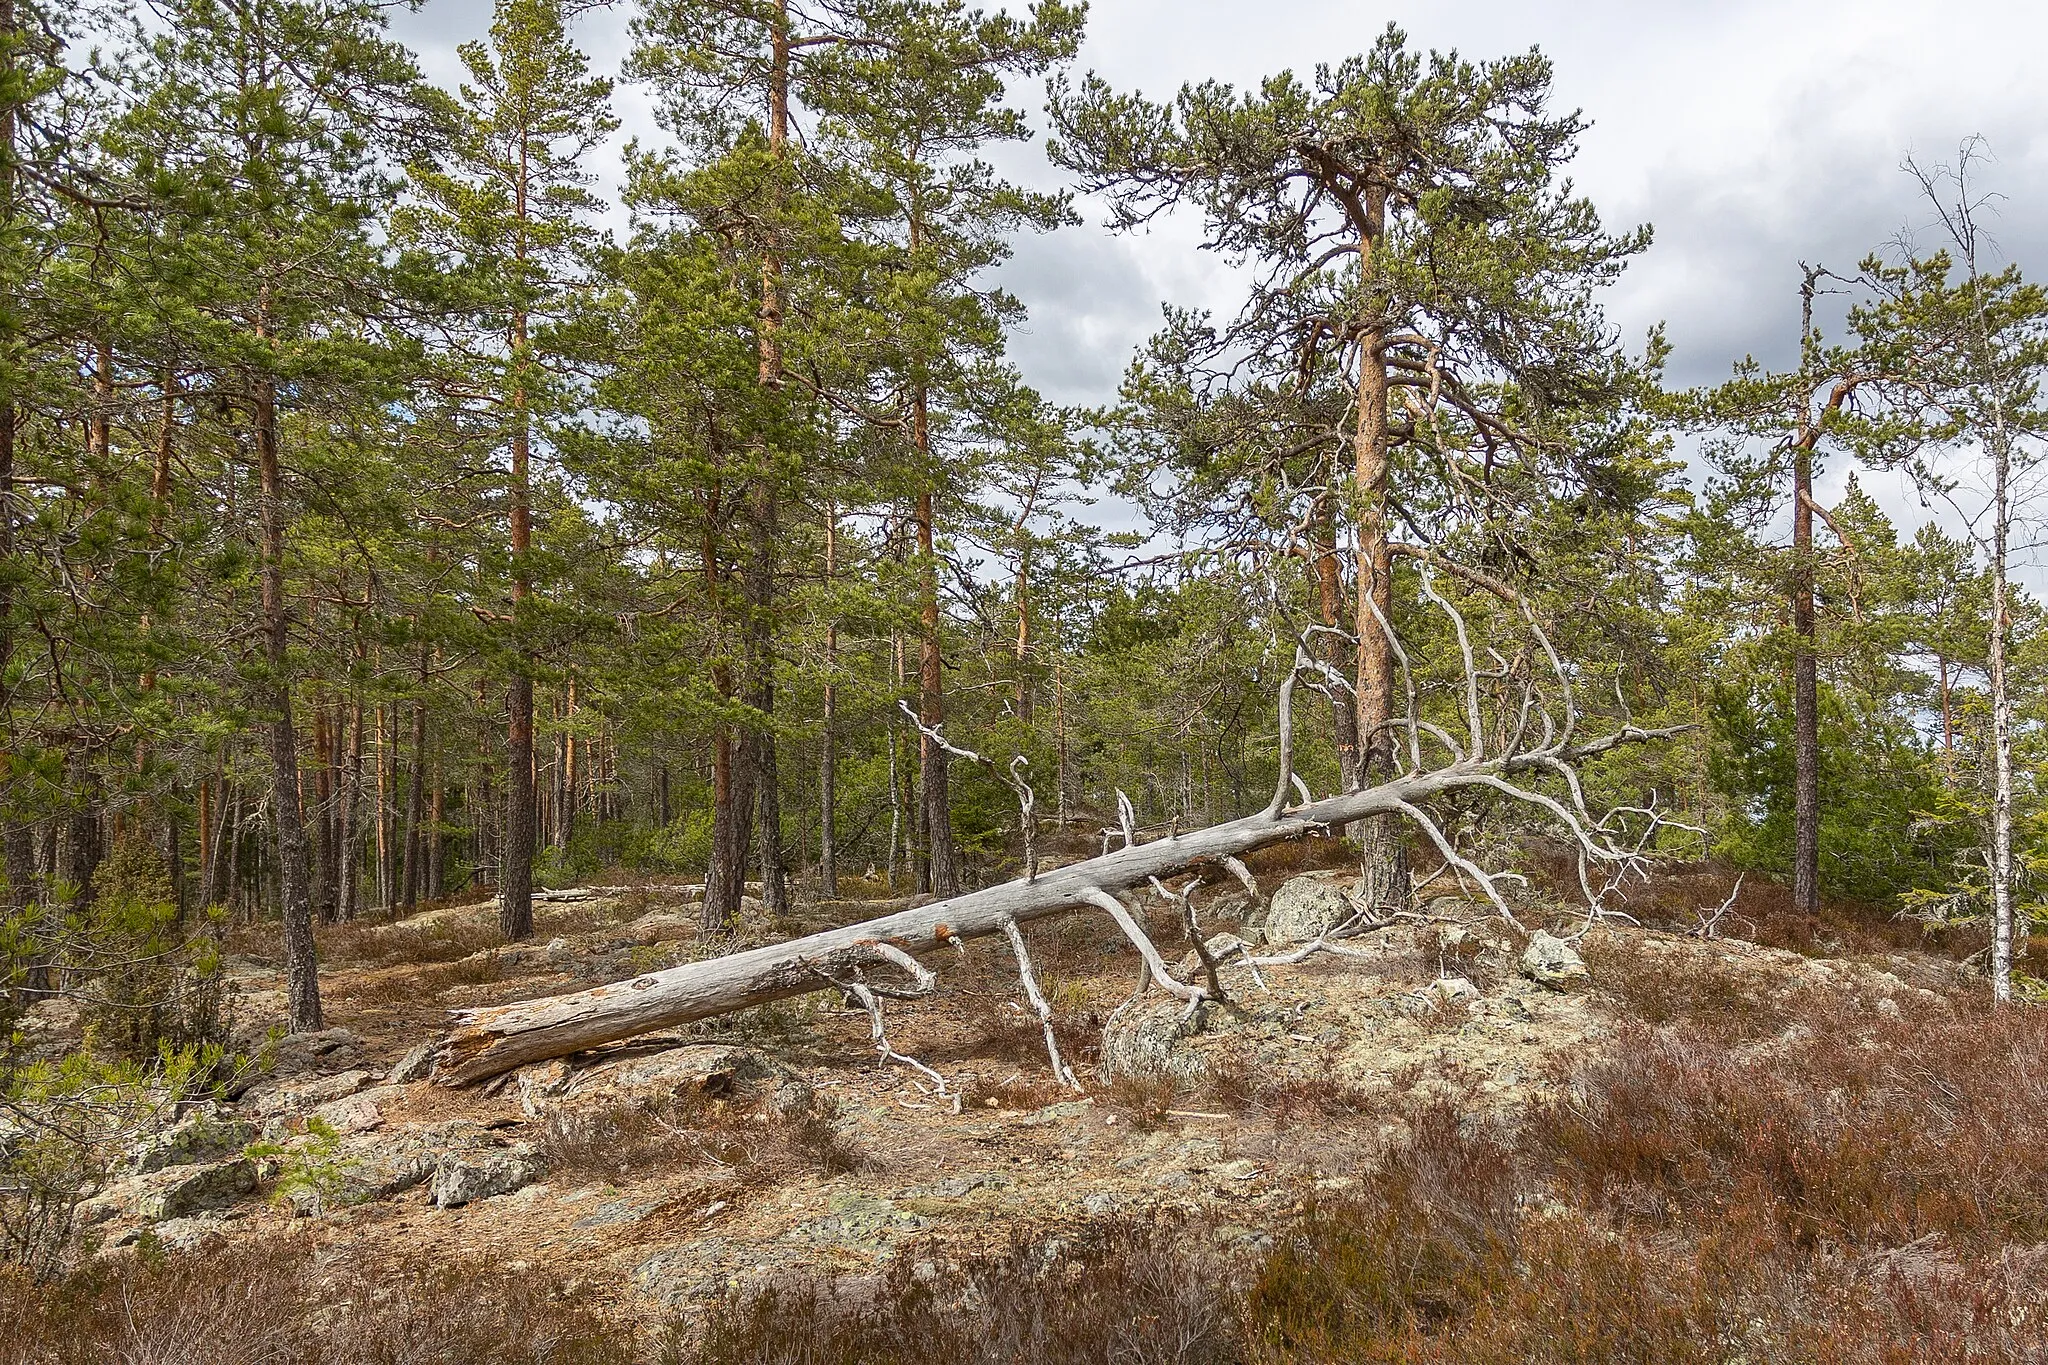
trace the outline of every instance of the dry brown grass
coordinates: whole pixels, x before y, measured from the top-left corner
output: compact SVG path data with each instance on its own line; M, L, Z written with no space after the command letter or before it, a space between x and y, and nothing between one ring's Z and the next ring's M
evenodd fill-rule
M828 1103L816 1100L799 1110L780 1114L760 1095L719 1096L687 1088L671 1096L556 1111L544 1122L541 1145L551 1174L618 1185L652 1173L702 1166L724 1166L751 1183L768 1183L802 1169L841 1175L861 1168L865 1158L837 1123L837 1113Z
M1591 1207L1659 1227L1712 1224L1740 1207L1764 1211L1802 1244L1903 1245L1929 1235L1986 1245L2048 1241L2048 1011L1916 1004L1891 1017L1837 1000L1802 1015L1803 1026L1758 1058L1729 1051L1711 1036L1684 1028L1627 1032L1608 1056L1585 1067L1574 1080L1576 1099L1545 1111L1533 1122L1530 1143L1547 1171Z
M997 1082L981 1077L972 1077L962 1091L962 1108L1025 1111L1076 1098L1075 1093L1056 1082L1044 1066L1030 1073L1019 1072Z
M1163 1125L1181 1098L1181 1088L1172 1077L1165 1076L1119 1075L1096 1093L1098 1102L1121 1118L1135 1131L1148 1131Z
M487 916L462 914L381 924L359 922L328 926L321 931L320 947L324 960L382 965L449 963L504 945L495 921Z
M100 1263L61 1285L38 1287L24 1280L0 1283L0 1365L416 1365L630 1365L635 1358L632 1333L542 1274L458 1261L385 1268L322 1264L310 1240L292 1238L217 1249L201 1255L131 1259L117 1264Z
M1048 1065L1043 1029L1036 1021L991 1014L976 1019L953 1044L926 1049L926 1060L943 1061L980 1060L996 1061L1044 1071ZM1078 1069L1092 1065L1100 1055L1102 1016L1091 1011L1080 1015L1056 1014L1052 1024L1064 1061Z
M903 890L892 888L883 874L878 872L873 875L849 875L843 872L837 876L838 899L844 901L868 901L890 899L906 894Z

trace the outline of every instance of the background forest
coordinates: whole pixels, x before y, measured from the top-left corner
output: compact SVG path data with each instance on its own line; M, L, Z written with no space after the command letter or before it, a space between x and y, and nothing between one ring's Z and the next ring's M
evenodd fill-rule
M295 1017L318 1020L308 924L502 887L508 936L526 933L526 892L618 867L711 882L706 918L730 917L751 878L773 913L794 887L947 892L1003 876L1016 855L1014 802L992 769L949 761L900 707L972 751L1027 757L1048 821L1100 823L1125 791L1143 823L1209 824L1256 807L1272 778L1275 686L1307 621L1342 626L1357 598L1359 536L1432 548L1511 580L1552 620L1594 706L1692 732L1596 777L1609 800L1661 805L1703 832L1666 851L1786 876L1794 857L1793 655L1818 660L1819 879L1827 892L1943 916L1981 913L1992 789L1988 543L1891 522L1855 488L1832 509L1793 496L1794 464L1825 458L1918 468L1939 495L1980 455L1990 388L2026 466L2042 308L2031 287L1951 254L1819 278L1855 303L1840 343L1809 330L1801 368L1680 395L1659 386L1660 339L1633 350L1602 321L1598 298L1650 232L1609 233L1564 179L1582 118L1550 108L1546 62L1422 57L1392 30L1364 57L1250 92L1198 85L1167 106L1054 80L1054 155L1129 228L1172 206L1204 214L1215 251L1248 270L1243 312L1227 320L1173 309L1107 412L1053 408L1004 357L1022 307L985 281L1019 232L1081 229L1072 199L1007 184L983 154L1036 133L1017 96L1073 56L1083 14L1049 3L1018 19L947 6L648 4L625 77L655 92L669 141L625 147L630 233L604 234L590 186L616 124L560 3L508 0L468 47L458 90L427 86L374 7L260 2L116 14L15 4L7 34L0 612L8 960L30 990L106 928L103 866L147 847L170 882L170 935L212 914L275 919L299 959ZM2010 609L2021 883L2032 856L2036 609L2022 594ZM1342 704L1323 713L1306 774L1319 790L1353 777L1360 742ZM2001 309L1983 357L1942 329L1976 289ZM1156 533L1140 547L1094 524L1101 496L1141 507ZM1936 202L1970 208L1970 186L1928 179ZM1807 548L1783 544L1792 505Z
M948 0L641 0L624 70L599 72L578 48L571 0L501 0L463 50L460 85L431 85L368 0L158 0L136 8L0 0L0 979L12 1018L59 988L90 1000L106 1065L204 1066L189 1049L218 1044L218 939L257 926L282 939L291 1032L322 1026L316 926L495 895L503 940L531 937L535 892L610 874L702 884L706 931L808 902L952 893L1018 875L1025 852L1009 772L1029 772L1039 828L1097 839L1106 827L1189 830L1263 809L1277 780L1280 683L1310 668L1295 767L1313 793L1356 788L1392 771L1396 660L1430 707L1460 705L1460 642L1429 595L1452 593L1476 623L1509 600L1546 624L1590 729L1682 729L1585 766L1588 805L1659 812L1651 853L1790 882L1803 910L1829 898L1936 925L1991 925L1982 962L2000 999L2045 990L2015 962L2040 906L2043 616L2022 575L2043 435L2048 299L1983 244L1978 150L1910 168L1938 231L1902 248L1872 222L1869 259L1785 272L1800 359L1783 373L1731 355L1726 383L1684 391L1664 381L1665 338L1619 336L1601 301L1652 231L1605 223L1569 180L1584 117L1555 106L1540 53L1477 60L1425 51L1390 27L1361 55L1245 89L1197 83L1158 103L1073 72L1084 6L985 13ZM1192 215L1244 291L1234 311L1168 307L1107 408L1047 402L1007 352L1026 310L990 279L1025 233L1140 231L1164 214ZM1430 814L1464 856L1502 867L1550 828L1528 802L1454 794ZM1904 471L1930 507L1926 524L1897 524L1854 480L1832 505L1813 496L1816 468ZM1030 190L991 164L1004 145L1047 140L1070 191ZM1404 835L1355 831L1381 896L1408 894ZM627 81L656 101L662 137L619 144L612 104ZM9 1062L8 1086L76 1084ZM622 205L596 195L623 155Z

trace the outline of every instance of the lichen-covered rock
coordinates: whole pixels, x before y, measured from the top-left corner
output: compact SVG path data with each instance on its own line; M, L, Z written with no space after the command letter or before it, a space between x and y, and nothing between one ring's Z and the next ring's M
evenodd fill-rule
M1430 988L1439 998L1448 1003L1472 1003L1481 999L1481 993L1471 981L1461 976L1453 976L1438 979Z
M697 916L666 910L659 910L645 914L616 930L606 946L613 948L636 946L648 946L687 937L696 930Z
M1543 930L1537 930L1531 937L1521 958L1520 967L1522 974L1542 985L1558 990L1569 990L1589 980L1589 972L1580 954L1567 942Z
M514 1144L504 1148L444 1154L435 1167L430 1192L433 1203L439 1208L451 1208L517 1191L537 1180L543 1169L537 1149L530 1144Z
M375 1083L377 1077L364 1069L351 1069L336 1074L260 1087L244 1098L244 1105L252 1105L259 1115L270 1118L309 1113L323 1105L356 1093Z
M279 1075L310 1071L334 1072L349 1069L357 1064L362 1054L362 1041L358 1035L345 1028L332 1028L324 1030L287 1035L276 1043L270 1058L273 1071Z
M1180 1019L1186 1009L1178 1000L1163 998L1155 1001L1129 1005L1112 1015L1104 1030L1100 1062L1108 1078L1129 1077L1151 1079L1167 1077L1183 1083L1201 1078L1207 1068L1200 1052L1175 1046L1187 1033Z
M567 1060L559 1058L522 1067L512 1074L512 1083L523 1113L530 1118L538 1117L550 1107L550 1102L564 1094L573 1075L573 1069Z
M474 1121L458 1120L429 1127L409 1127L391 1131L370 1131L344 1137L334 1156L342 1172L338 1205L352 1205L388 1198L431 1179L447 1155L498 1148L490 1133Z
M259 1064L242 1070L228 1083L225 1093L229 1099L244 1100L250 1095L273 1092L283 1085L308 1077L349 1071L364 1065L365 1057L361 1039L350 1030L339 1028L274 1037L246 1028L237 1032L232 1046L256 1058Z
M1262 923L1267 943L1277 945L1305 943L1314 940L1353 916L1355 909L1341 873L1321 872L1291 878L1274 892Z
M768 1097L768 1109L780 1118L800 1118L811 1114L818 1109L816 1092L810 1084L800 1079L792 1077L783 1080L773 1088Z
M171 1167L215 1161L236 1155L259 1135L257 1125L209 1102L189 1109L168 1127L143 1139L130 1149L129 1171L142 1175Z
M559 1081L542 1088L538 1098L583 1104L606 1099L659 1099L694 1090L717 1096L757 1082L786 1078L787 1073L754 1049L717 1044L682 1045L647 1055L621 1058L563 1076Z
M791 1238L871 1253L884 1250L891 1241L903 1235L923 1230L930 1225L926 1217L899 1207L894 1201L853 1190L834 1191L827 1199L827 1216L799 1224L789 1234Z
M630 1273L629 1281L636 1293L671 1304L708 1299L739 1288L740 1278L720 1276L717 1265L734 1250L725 1238L712 1237L664 1248L643 1259ZM799 1258L799 1251L771 1246L748 1248L748 1261L770 1273Z
M138 1201L135 1212L146 1221L159 1222L185 1217L198 1212L226 1207L257 1189L256 1163L246 1158L238 1157L230 1160L174 1169L176 1177L154 1188Z
M402 1097L403 1091L395 1086L378 1086L319 1105L310 1113L309 1119L318 1121L338 1133L347 1134L369 1131L382 1125L384 1121L383 1104L394 1102Z
M412 1049L391 1068L386 1078L387 1084L402 1085L427 1079L432 1073L436 1049L436 1043L422 1043Z

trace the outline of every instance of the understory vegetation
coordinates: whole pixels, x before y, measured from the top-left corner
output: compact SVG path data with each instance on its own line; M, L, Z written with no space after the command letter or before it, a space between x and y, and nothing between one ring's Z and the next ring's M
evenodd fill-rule
M146 1253L39 1287L18 1275L0 1301L0 1360L25 1365L77 1361L655 1362L696 1365L921 1362L1588 1362L2032 1362L2041 1359L2048 1255L2048 1019L2036 1012L1996 1011L1964 997L1921 999L1891 1011L1829 991L1796 991L1772 1004L1753 995L1782 985L1765 976L1746 985L1695 979L1632 1018L1610 1051L1572 1067L1559 1099L1512 1126L1462 1115L1441 1101L1373 1111L1400 1123L1338 1190L1305 1191L1294 1215L1254 1244L1218 1242L1214 1227L1183 1219L1092 1222L969 1258L930 1262L913 1242L876 1278L792 1277L716 1302L700 1319L648 1325L550 1277L480 1264L361 1266L290 1235L198 1259ZM636 1161L637 1127L569 1139L561 1154L617 1177ZM772 1143L745 1105L669 1132L710 1143ZM1323 1087L1261 1103L1306 1118L1359 1117L1356 1105ZM1608 962L1602 977L1633 1002L1660 970Z

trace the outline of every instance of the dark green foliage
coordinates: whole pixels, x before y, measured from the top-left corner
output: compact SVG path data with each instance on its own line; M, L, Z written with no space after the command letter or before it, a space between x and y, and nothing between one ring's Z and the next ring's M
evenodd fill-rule
M1823 887L1830 893L1874 902L1945 882L1974 835L1944 783L1938 757L1900 714L1883 711L1855 694L1827 685L1821 689L1821 870ZM1790 866L1792 839L1792 764L1788 691L1782 687L1751 683L1718 687L1713 695L1711 776L1732 805L1716 851L1738 865L1782 875Z
M114 1059L148 1063L164 1051L225 1046L230 1026L231 989L222 977L217 947L208 935L193 935L179 920L171 887L158 853L131 840L118 845L95 876L95 895L89 907L71 916L77 925L60 965L69 978L67 988L82 1000L86 1042Z

